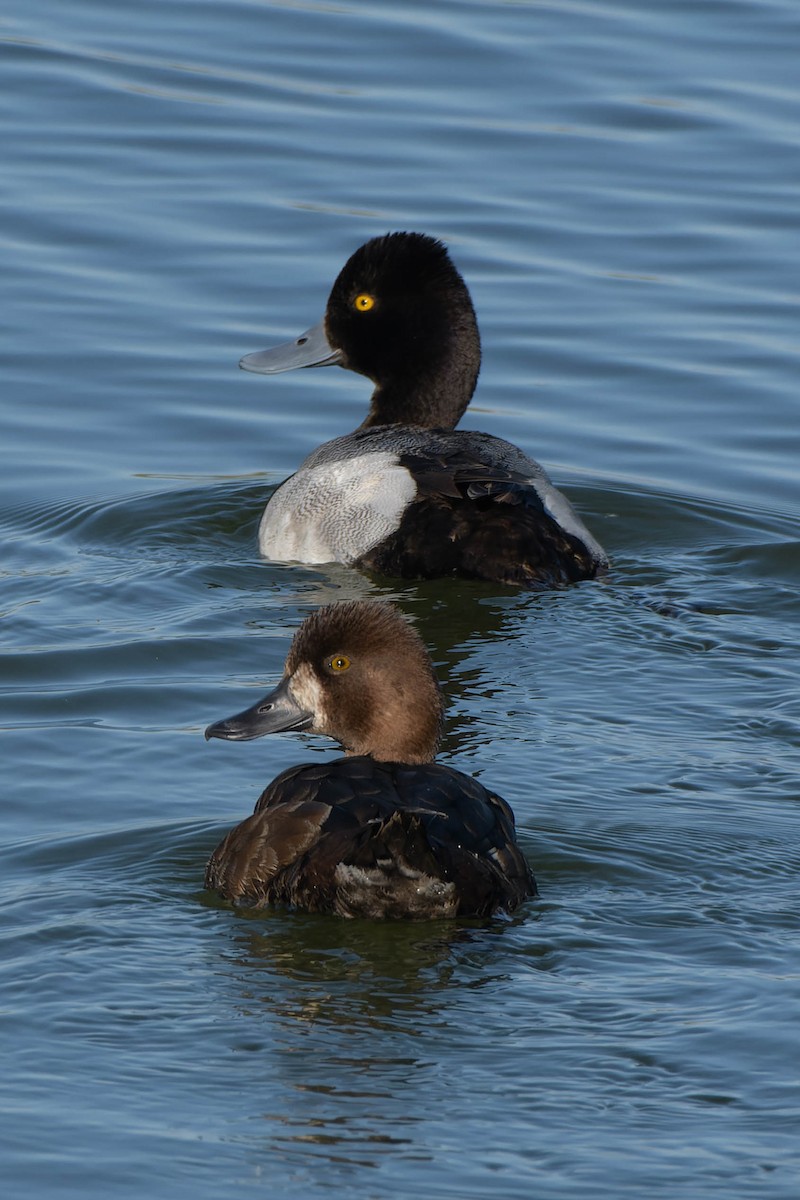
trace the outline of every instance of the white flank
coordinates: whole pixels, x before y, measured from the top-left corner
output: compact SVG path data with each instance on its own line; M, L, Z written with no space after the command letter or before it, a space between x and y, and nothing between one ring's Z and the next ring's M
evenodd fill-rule
M259 546L262 554L273 561L306 563L351 562L367 552L396 530L404 511L416 494L416 485L410 473L399 464L396 453L382 452L299 470L276 491L265 510L259 529Z

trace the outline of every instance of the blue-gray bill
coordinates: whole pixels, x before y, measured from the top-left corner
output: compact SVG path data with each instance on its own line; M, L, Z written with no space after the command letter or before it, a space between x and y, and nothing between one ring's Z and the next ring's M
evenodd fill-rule
M325 333L324 322L321 321L301 335L294 341L266 350L249 354L243 357L239 364L242 369L255 373L272 374L307 367L317 367L340 364L342 360L341 351L330 346Z
M205 739L217 738L228 740L251 740L272 733L287 731L297 731L309 728L313 720L313 715L299 706L289 690L288 679L283 679L274 690L250 708L238 714L210 725L205 731Z

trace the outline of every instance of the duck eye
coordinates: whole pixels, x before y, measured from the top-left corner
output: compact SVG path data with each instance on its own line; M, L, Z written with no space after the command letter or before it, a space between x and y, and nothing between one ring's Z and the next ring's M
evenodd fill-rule
M330 660L329 665L330 669L335 673L341 673L347 670L350 665L350 661L348 657L344 655L336 655Z
M355 299L353 303L356 310L362 312L366 312L373 308L375 303L375 299L371 294L361 293Z

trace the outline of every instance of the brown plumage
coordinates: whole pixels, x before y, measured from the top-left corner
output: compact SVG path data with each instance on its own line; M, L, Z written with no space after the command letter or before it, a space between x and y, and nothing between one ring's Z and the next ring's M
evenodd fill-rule
M258 907L275 902L344 916L422 918L491 914L499 909L511 911L536 891L534 880L516 841L513 814L506 802L466 774L434 761L443 707L430 660L418 635L391 605L371 601L343 603L318 610L302 624L291 645L282 682L271 694L245 712L209 727L205 736L239 741L286 729L307 729L333 736L346 748L347 756L328 763L296 766L282 773L263 792L252 815L231 831L211 856L205 884L236 904Z

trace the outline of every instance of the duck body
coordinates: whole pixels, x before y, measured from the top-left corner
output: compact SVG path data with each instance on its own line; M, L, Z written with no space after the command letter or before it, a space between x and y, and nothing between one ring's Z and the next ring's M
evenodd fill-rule
M277 489L263 515L259 530L260 553L273 560L312 563L339 561L382 574L407 578L432 578L451 575L538 588L560 586L596 575L606 567L605 554L541 466L509 442L479 432L422 429L418 427L377 426L335 439L314 450L298 471Z
M236 905L256 908L275 903L348 917L424 919L509 912L537 891L533 876L516 841L514 817L508 804L473 778L434 760L443 707L429 658L418 636L392 606L374 600L330 605L307 618L294 637L282 681L268 696L242 713L208 727L205 737L239 741L291 729L326 733L345 745L348 755L328 763L299 765L283 772L263 791L252 814L233 829L213 852L206 871L206 886Z
M260 522L259 548L268 559L312 564L335 561L406 579L454 575L538 588L560 586L605 572L607 555L541 466L512 444L489 434L454 429L474 393L480 364L480 342L476 318L466 286L440 242L420 234L392 234L367 242L349 259L332 288L324 321L287 346L246 356L239 365L248 370L268 374L308 366L339 365L370 377L375 385L368 415L357 431L321 445L272 496Z
M501 909L511 912L534 891L530 871L515 840L513 814L506 803L469 776L442 764L379 763L360 755L322 764L294 766L281 774L262 792L253 815L231 831L211 857L204 882L237 905L255 907L277 904L342 916L375 919L436 919L462 915L485 916Z

